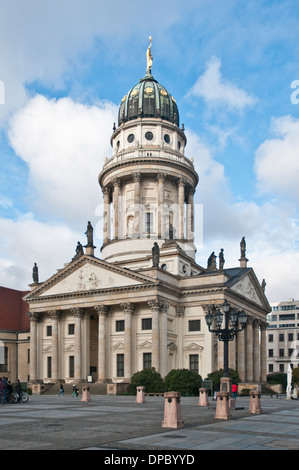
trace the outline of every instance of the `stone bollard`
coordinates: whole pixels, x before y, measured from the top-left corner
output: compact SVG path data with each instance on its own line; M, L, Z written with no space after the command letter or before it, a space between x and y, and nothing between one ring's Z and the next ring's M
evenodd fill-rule
M209 406L207 391L207 389L205 388L200 388L199 391L199 399L198 406Z
M136 403L146 403L145 396L145 387L141 386L138 386L137 388Z
M162 427L165 428L176 428L176 429L184 427L184 421L182 421L180 399L182 393L178 392L171 391L164 394L164 419L162 422Z
M82 396L81 401L87 402L91 401L89 387L82 387Z
M257 390L254 390L250 391L250 401L249 412L255 414L261 414L262 412L260 400L260 392Z
M215 417L217 419L230 419L231 417L229 405L229 401L230 395L229 397L229 392L217 392L216 412Z

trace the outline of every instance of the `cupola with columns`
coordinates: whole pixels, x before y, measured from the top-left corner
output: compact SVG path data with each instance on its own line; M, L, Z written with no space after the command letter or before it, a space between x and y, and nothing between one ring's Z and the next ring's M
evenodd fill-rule
M166 259L170 251L175 250L180 257L185 258L194 263L196 250L194 243L194 195L198 179L192 160L185 156L186 138L183 125L180 129L178 107L173 97L166 88L159 84L152 74L151 38L147 52L147 66L146 75L124 97L119 108L118 127L114 126L111 144L113 151L112 157L107 159L99 176L99 183L103 192L104 201L102 258L110 262L115 262L131 268L145 267L149 266L153 243L158 243L161 254L160 266L167 267ZM169 264L168 269L175 274L179 273L179 262Z

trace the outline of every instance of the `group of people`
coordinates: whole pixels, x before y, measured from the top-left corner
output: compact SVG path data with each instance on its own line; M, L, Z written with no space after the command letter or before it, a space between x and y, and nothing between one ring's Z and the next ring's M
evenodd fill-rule
M79 389L75 386L77 385L73 384L72 395L73 396L79 397L78 396ZM63 384L60 384L60 388L59 391L58 396L64 396L64 389Z
M13 387L10 380L9 381L7 377L0 377L0 400L2 405L6 404L8 402L10 393L13 393ZM22 386L20 381L19 378L15 384L15 391L18 395L20 398L22 391Z

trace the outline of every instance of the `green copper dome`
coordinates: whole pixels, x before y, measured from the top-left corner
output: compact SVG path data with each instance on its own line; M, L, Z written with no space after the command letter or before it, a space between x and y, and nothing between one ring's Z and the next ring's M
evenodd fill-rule
M143 117L156 118L161 118L179 126L179 115L178 108L174 99L163 86L158 83L150 73L147 73L144 78L141 79L138 84L133 87L123 99L119 108L118 125L136 119Z

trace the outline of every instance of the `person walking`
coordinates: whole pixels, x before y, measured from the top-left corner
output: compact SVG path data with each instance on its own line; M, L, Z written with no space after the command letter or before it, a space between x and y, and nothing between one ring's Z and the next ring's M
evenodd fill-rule
M62 384L60 384L60 389L58 394L58 398L60 395L64 396L64 389Z
M237 398L237 392L238 388L237 384L233 383L232 386L232 398L235 399Z

